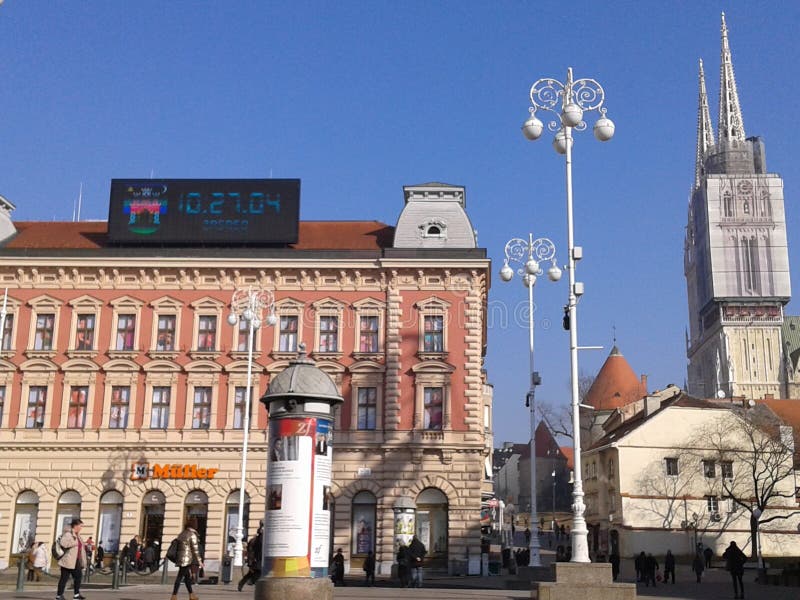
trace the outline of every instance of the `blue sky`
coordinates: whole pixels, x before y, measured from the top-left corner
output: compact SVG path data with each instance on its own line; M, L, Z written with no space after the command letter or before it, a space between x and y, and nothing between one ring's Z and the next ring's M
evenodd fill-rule
M15 219L70 220L80 184L84 185L83 218L106 219L110 179L117 177L301 177L303 219L377 219L393 225L403 205L402 185L439 181L467 186L467 210L494 263L487 369L495 388L496 441L528 439L528 421L523 404L528 379L527 327L517 308L527 299L519 280L504 285L496 275L507 239L532 233L552 238L566 263L566 222L563 160L551 149L549 136L530 144L520 134L531 84L541 76L562 79L571 65L577 77L594 77L605 87L607 108L618 129L608 144L597 143L589 131L577 135L574 150L576 242L585 248L577 273L587 290L579 306L580 345L604 345L605 350L581 353L581 371L596 373L612 346L614 327L619 347L637 373L647 373L651 390L685 380L686 299L682 252L687 200L693 175L697 101L697 59L704 58L714 123L717 109L720 11L726 12L746 132L765 138L769 170L784 176L791 263L795 277L800 264L796 202L800 189L797 64L800 2L575 2L564 4L533 2L214 2L6 0L0 7L0 193L16 205ZM569 401L568 335L559 326L567 294L566 275L558 285L541 280L536 289L536 367L543 379L537 398L558 405ZM503 323L502 309L519 316Z

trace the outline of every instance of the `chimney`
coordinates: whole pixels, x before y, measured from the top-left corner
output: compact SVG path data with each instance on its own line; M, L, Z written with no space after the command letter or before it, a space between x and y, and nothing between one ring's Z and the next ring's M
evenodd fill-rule
M640 378L642 389L644 394L648 394L647 379L647 375L645 374L641 374Z
M764 398L764 400L772 400L774 399L774 395L771 393L765 393Z
M661 400L659 396L653 395L649 395L644 398L644 417L646 418L655 412L660 408Z

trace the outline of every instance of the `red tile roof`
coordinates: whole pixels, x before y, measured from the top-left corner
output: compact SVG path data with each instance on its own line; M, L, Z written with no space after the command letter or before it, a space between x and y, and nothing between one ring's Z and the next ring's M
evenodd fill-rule
M647 394L646 387L642 380L638 378L618 348L614 346L611 352L597 375L585 398L584 402L598 410L614 410L639 399Z
M301 250L378 250L391 246L395 228L378 221L301 221L299 225L299 241L289 247ZM3 247L10 249L49 249L58 250L81 249L98 249L108 246L107 225L105 221L53 222L44 221L14 222L18 234Z
M574 469L574 448L571 446L561 446L560 449L562 453L566 459L566 465L568 469Z

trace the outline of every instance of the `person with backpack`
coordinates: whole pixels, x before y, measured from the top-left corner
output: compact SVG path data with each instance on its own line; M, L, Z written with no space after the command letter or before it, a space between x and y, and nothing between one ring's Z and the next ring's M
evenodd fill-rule
M70 528L66 529L54 545L54 551L61 549L62 553L58 561L61 572L57 588L56 600L64 600L64 592L68 579L73 578L73 600L85 600L84 596L80 594L80 589L83 570L87 565L85 545L80 536L80 532L83 526L83 521L79 518L73 518L70 523Z
M731 574L734 590L734 599L744 598L743 582L744 566L747 560L746 555L738 547L735 541L731 541L729 546L725 551L721 557L725 560L726 568Z
M177 600L177 594L180 588L181 583L184 582L189 593L190 600L198 600L198 596L193 591L191 577L191 565L196 562L202 569L203 563L199 548L199 536L196 529L198 525L196 517L190 517L186 522L184 529L177 539L177 554L175 563L179 568L173 587L173 592L170 600Z
M257 534L247 543L247 557L248 571L239 582L237 586L238 591L241 592L244 586L248 583L254 584L260 577L261 571L263 536L263 521L258 529Z

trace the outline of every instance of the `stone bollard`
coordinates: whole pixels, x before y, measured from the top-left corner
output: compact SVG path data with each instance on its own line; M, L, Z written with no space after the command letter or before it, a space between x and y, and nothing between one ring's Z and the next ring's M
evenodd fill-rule
M333 380L306 357L305 344L300 344L298 357L282 372L273 379L261 400L267 407L269 418L269 447L262 571L263 575L256 584L254 600L270 600L278 598L291 598L295 600L333 600L333 584L328 576L328 561L330 545L330 499L332 460L333 407L343 401Z
M16 587L16 591L19 592L24 591L25 579L26 575L25 568L25 558L24 554L20 554L19 557L18 569L18 573Z
M116 556L114 556L111 561L112 577L112 589L119 589L119 564L118 560Z
M161 577L161 584L164 585L168 583L168 571L169 561L166 557L163 560L163 565Z

